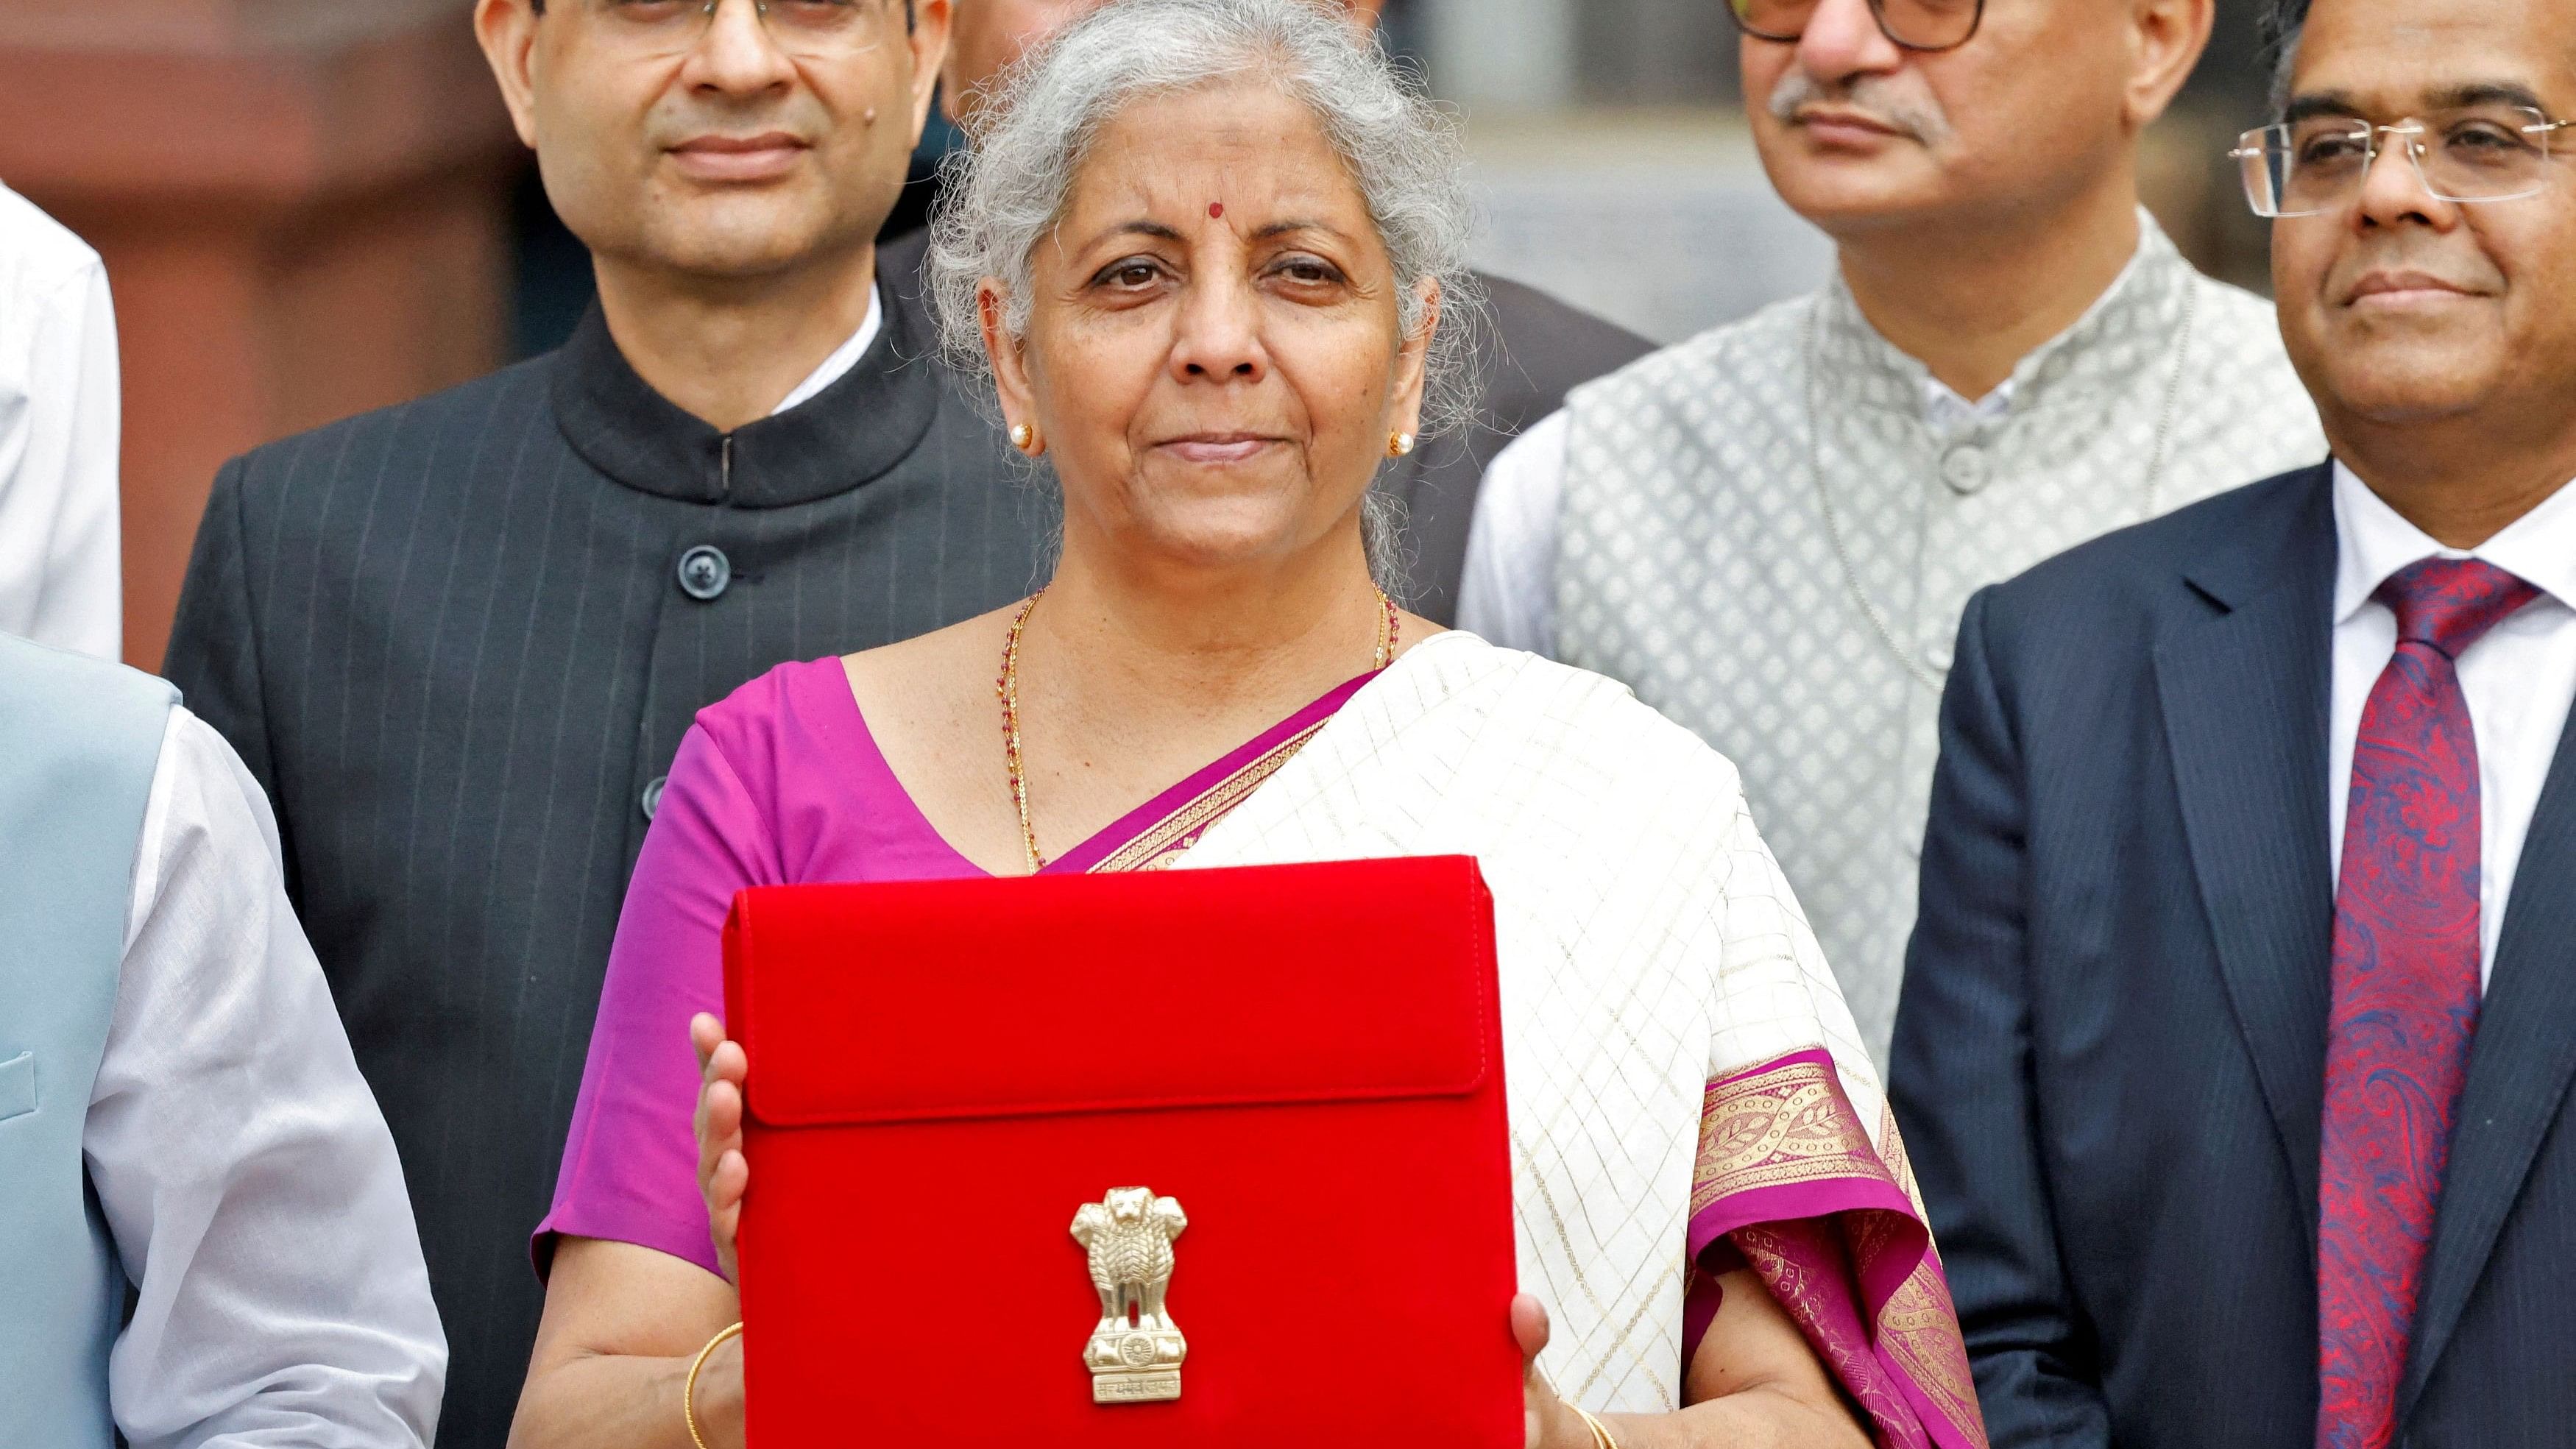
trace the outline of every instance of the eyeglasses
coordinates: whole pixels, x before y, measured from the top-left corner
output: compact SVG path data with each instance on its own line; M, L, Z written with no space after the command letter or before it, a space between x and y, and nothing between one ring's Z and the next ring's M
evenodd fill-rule
M1981 23L1984 0L1867 0L1881 33L1894 44L1909 51L1934 52L1954 49L1972 38ZM1730 0L1730 12L1739 31L1756 38L1781 43L1798 42L1822 0Z
M891 0L749 0L776 45L787 54L808 59L835 59L870 50L883 41L896 22L890 18ZM613 42L643 55L665 58L686 54L703 42L726 0L585 0L586 8L601 21Z
M2527 105L2489 104L2432 113L2385 126L2343 116L2317 117L2246 131L2229 155L2239 161L2247 199L2256 215L2271 218L2310 216L2340 210L2360 195L2369 172L2382 153L2381 136L2393 137L2431 197L2457 203L2484 203L2526 198L2541 192L2547 181L2551 134L2570 125Z

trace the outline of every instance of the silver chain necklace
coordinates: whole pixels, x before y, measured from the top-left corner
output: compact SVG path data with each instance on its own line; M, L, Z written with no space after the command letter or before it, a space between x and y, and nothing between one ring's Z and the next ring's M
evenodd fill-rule
M1830 542L1848 590L1886 647L1915 680L1937 693L1945 687L1946 671L1931 668L1903 643L1886 614L1865 589L1851 553L1822 468L1821 415L1816 396L1817 352L1817 317L1824 304L1821 298L1807 315L1802 346L1805 370L1804 390L1808 414L1810 471ZM2199 299L2198 289L2187 278L2185 308L2175 347L2150 461L2143 483L2143 520L2157 517L2161 476L2165 464Z

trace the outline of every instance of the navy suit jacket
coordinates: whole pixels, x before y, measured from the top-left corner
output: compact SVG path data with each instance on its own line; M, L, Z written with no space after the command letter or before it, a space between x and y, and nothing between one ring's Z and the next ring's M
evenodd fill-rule
M2327 808L2331 601L2337 556L2327 468L2271 479L2085 545L1970 601L1945 697L1920 901L1893 1046L1891 1091L1947 1265L1994 1444L2209 1449L2313 1444L2317 1406L2316 1244L2319 1146L2333 911ZM2565 1108L2576 1065L2576 750L2561 741L2516 875L2464 1088L2398 1404L2400 1445L2437 1449L2576 1443L2576 1136Z

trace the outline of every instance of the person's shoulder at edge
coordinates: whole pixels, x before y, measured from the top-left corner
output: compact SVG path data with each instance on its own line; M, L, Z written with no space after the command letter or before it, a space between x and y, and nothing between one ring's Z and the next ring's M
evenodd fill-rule
M24 197L0 183L0 279L13 278L21 291L51 289L101 268L103 264L97 252L80 237Z
M776 765L813 741L837 738L847 720L855 713L843 660L837 656L788 661L768 669L696 713L693 725L739 774L749 770L768 776Z
M476 454L473 442L455 443L456 438L479 439L507 407L542 404L552 378L553 353L509 365L439 392L359 413L254 447L224 466L250 500L267 505L294 501L296 507L343 486L368 487L399 449L416 472L433 456L450 456L462 470Z
M849 656L833 655L775 665L696 713L692 733L704 738L747 785L772 790L781 801L811 775L787 767L821 760L847 762L852 749L865 756L878 752L874 729L897 727L862 710L852 677L869 674L914 698L936 697L948 702L961 658L971 657L978 673L997 655L1010 610L1005 608ZM959 697L990 706L991 686L983 682L965 690Z
M1990 648L2039 622L2055 633L2079 623L2106 645L2133 644L2141 651L2154 647L2154 627L2171 604L2194 591L2185 576L2195 564L2241 550L2246 538L2285 534L2290 518L2313 501L2325 465L2323 460L2244 485L2079 544L1981 592L1983 621Z
M674 753L636 878L669 884L674 877L693 878L702 870L745 872L742 883L773 884L788 879L787 852L803 835L794 824L817 804L816 777L840 782L852 708L835 703L849 691L839 658L780 663L699 710Z
M75 650L0 632L0 667L17 677L38 680L64 689L58 708L84 718L105 705L104 695L111 692L143 700L165 700L175 707L181 703L178 691L168 681L119 661L102 659ZM86 729L71 732L60 747L83 758L104 758L93 753L114 748L115 741L101 739Z

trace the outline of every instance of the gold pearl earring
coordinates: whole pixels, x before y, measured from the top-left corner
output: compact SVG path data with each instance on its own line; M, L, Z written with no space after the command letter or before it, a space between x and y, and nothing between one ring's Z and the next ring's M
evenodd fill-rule
M1042 436L1032 423L1014 423L1009 430L1009 438L1014 447L1025 454L1034 457L1042 455L1044 448Z
M1388 457L1393 458L1402 458L1412 453L1416 446L1416 435L1410 432L1394 432L1389 435L1388 446Z

